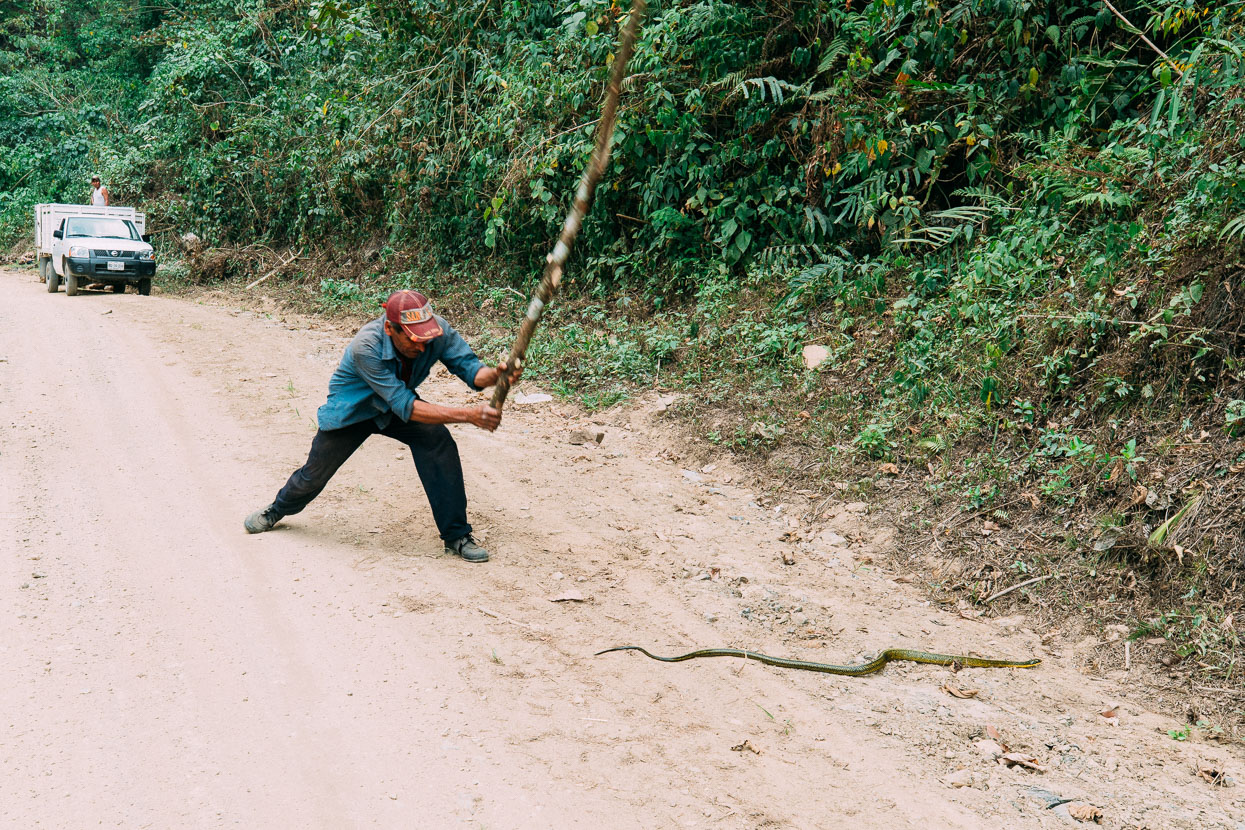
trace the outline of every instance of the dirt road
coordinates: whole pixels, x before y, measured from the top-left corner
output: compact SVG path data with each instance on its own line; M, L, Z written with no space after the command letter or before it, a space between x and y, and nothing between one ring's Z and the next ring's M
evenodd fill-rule
M457 427L474 521L495 556L481 567L444 556L409 457L384 438L371 439L309 509L268 535L246 536L241 518L267 501L305 455L330 373L349 334L310 321L154 296L46 293L30 272L0 271L0 590L1 826L18 828L141 827L834 828L1061 826L1074 821L1039 791L1100 807L1106 827L1243 828L1245 787L1213 787L1194 773L1199 760L1245 778L1237 750L1168 737L1182 723L1129 702L1129 677L1093 678L1075 670L1071 647L1026 629L1023 620L983 621L938 608L869 563L887 535L846 504L811 542L780 541L806 503L761 503L725 461L688 469L654 405L634 407L594 424L557 402L514 407L497 434ZM891 644L946 651L1045 658L1038 670L964 671L906 664L862 680L784 671L722 659L663 665L634 654L590 655L624 642L668 653L720 644L838 663ZM987 725L1045 772L1006 767L981 755ZM477 397L442 372L425 387L425 398L449 403ZM568 443L577 426L605 432L601 445ZM948 694L943 683L979 692L966 700ZM1098 713L1119 701L1118 726Z

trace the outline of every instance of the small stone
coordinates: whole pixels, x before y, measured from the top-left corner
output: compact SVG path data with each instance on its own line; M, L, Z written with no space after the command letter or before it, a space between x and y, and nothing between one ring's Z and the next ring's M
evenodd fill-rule
M568 439L570 444L577 445L600 444L603 440L605 436L604 431L596 429L576 429L571 431Z
M829 356L829 352L825 347L813 344L809 344L804 347L802 351L803 358L806 368L810 370L814 369L826 360Z
M993 761L1005 754L1002 746L994 740L985 739L976 742L975 746L984 759L988 761Z
M845 510L850 513L857 514L863 514L867 512L868 508L867 503L861 502L852 502L845 505Z
M781 556L784 565L791 565L795 564L796 560L794 554L789 551L784 551Z

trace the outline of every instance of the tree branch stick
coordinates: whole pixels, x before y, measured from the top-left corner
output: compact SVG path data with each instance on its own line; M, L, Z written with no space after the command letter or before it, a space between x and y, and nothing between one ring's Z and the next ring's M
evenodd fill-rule
M1134 25L1107 0L1102 0L1107 9L1109 10L1131 30L1135 32L1150 48L1166 61L1169 66L1183 81L1184 77L1184 73L1173 60L1138 28Z
M550 303L560 284L566 262L592 198L595 188L608 164L611 152L611 143L621 90L627 64L632 56L640 18L646 9L646 0L634 0L614 61L605 103L597 129L595 146L576 193L571 211L566 218L559 240L549 255L543 276L532 298L507 362L512 371L522 367L526 352L545 307ZM512 386L510 372L499 377L490 402L494 408L501 409Z
M1058 575L1059 574L1049 574L1029 579L998 592L984 600L983 603L989 603L1007 594L1026 586L1042 582Z
M292 254L264 275L246 286L244 290L249 290L264 282L283 268L298 258L302 254L302 249Z

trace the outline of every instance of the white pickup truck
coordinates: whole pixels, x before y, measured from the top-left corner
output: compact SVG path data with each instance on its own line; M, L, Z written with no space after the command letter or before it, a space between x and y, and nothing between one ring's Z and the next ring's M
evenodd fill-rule
M94 283L109 284L114 292L123 293L127 285L135 285L141 295L148 295L156 268L155 253L145 232L145 215L128 207L103 207L63 204L40 204L35 207L35 239L40 277L44 279L49 293L55 293L63 279L68 297L76 295L79 287Z

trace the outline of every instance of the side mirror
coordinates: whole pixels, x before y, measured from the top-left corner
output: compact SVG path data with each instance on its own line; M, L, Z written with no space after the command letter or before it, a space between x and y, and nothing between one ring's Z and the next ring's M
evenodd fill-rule
M53 232L53 237L57 239L63 239L63 230L58 229Z
M141 237L142 241L150 244L151 240L151 234L142 234Z

